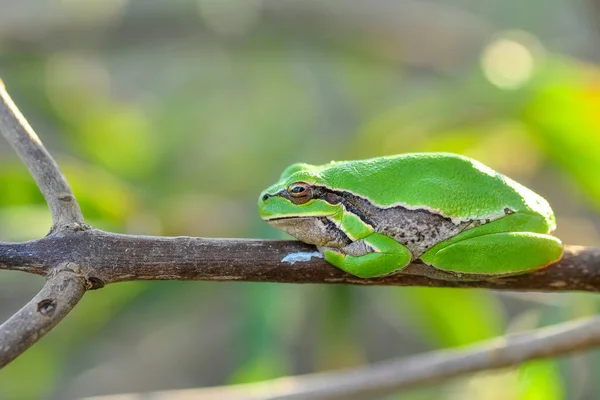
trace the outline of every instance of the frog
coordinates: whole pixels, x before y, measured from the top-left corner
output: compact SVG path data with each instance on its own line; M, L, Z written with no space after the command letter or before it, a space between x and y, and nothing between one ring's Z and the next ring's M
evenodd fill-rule
M556 228L556 218L547 200L521 184L473 159L459 154L439 152L425 153L391 155L359 160L335 161L321 165L295 163L285 169L277 182L262 192L258 200L259 216L268 223L301 241L315 246L328 263L358 278L377 278L399 273L407 273L448 280L485 280L530 273L556 263L563 255L562 241L553 235Z

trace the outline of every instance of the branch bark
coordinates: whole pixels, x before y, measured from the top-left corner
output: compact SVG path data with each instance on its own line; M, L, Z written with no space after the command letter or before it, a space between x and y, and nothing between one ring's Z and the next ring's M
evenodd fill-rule
M600 291L600 249L567 246L564 257L558 263L530 274L485 281L453 281L434 279L418 275L400 274L374 279L361 279L348 274L330 265L320 258L314 258L292 264L283 260L288 256L300 253L315 253L315 247L296 241L278 241L238 239L212 239L188 237L158 237L115 234L94 229L51 235L39 240L18 244L0 243L0 269L17 269L41 275L53 266L68 263L79 265L89 288L98 288L109 283L137 280L199 280L306 283L335 283L365 285L419 286L478 288L504 290L551 291ZM414 264L409 268L418 269L423 264Z
M85 291L84 278L79 274L75 265L67 264L55 270L39 293L28 303L9 319L0 326L0 369L6 365L36 342L48 332L66 316L82 297Z
M47 151L34 131L14 103L0 80L0 131L22 160L29 170L49 206L53 221L51 232L57 230L65 228L81 229L85 227L82 213L73 193L67 181L54 160Z
M229 398L240 400L290 400L311 399L316 400L369 399L391 394L400 390L425 384L438 382L463 374L485 370L496 369L518 364L526 361L569 353L600 345L600 316L589 319L571 322L492 340L451 350L437 351L404 359L392 360L354 369L281 378L270 381L250 384L208 388L158 392L147 394L137 394L91 397L86 400L137 400L150 398L154 400L179 399L196 399L213 400Z

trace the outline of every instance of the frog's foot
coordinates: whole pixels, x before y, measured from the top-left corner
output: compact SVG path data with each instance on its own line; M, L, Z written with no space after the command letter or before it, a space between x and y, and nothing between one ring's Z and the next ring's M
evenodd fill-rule
M395 272L409 264L412 258L410 251L403 245L391 238L385 235L377 233L372 233L364 238L342 248L322 247L320 249L324 255L326 261L347 272L358 277L365 278L370 278L388 275Z
M424 253L420 258L426 263L439 269L458 274L472 274L478 276L486 275L490 277L497 277L515 275L531 272L549 265L559 260L564 252L561 241L555 237L543 234L527 232L505 232L480 235L453 242L445 246L443 242Z

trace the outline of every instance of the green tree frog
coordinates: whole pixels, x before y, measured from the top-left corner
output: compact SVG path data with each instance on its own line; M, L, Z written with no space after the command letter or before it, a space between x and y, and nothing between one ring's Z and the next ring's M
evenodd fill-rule
M301 163L294 164L285 169L278 182L260 194L258 207L260 216L271 225L304 242L315 245L329 263L357 277L372 278L399 272L421 274L437 278L455 280L486 279L532 272L560 259L563 252L562 241L551 235L556 226L553 212L546 200L529 189L473 159L451 153L411 153L363 160L335 162L317 166Z

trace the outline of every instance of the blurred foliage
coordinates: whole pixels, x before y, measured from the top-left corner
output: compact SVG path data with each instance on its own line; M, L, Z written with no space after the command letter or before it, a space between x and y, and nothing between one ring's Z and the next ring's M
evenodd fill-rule
M549 199L558 217L558 234L566 243L592 245L600 242L596 211L600 204L600 68L551 47L547 36L561 28L536 24L547 14L534 12L517 19L509 1L488 9L457 0L446 6L432 2L418 20L409 8L424 6L400 2L407 16L382 1L378 15L362 10L359 2L328 2L329 9L318 2L282 2L278 7L268 2L188 2L181 0L157 9L153 2L127 1L42 4L25 1L0 20L0 66L6 85L70 180L89 223L101 229L137 234L283 238L257 218L254 199L287 165L297 161L316 163L414 151L450 151L471 156L527 185ZM137 282L112 286L88 294L74 312L48 336L0 373L0 399L64 399L96 394L143 391L248 382L287 375L354 366L392 357L457 346L594 313L598 303L592 295L500 295L486 291L421 288L372 288L224 283ZM561 361L538 361L500 371L490 371L390 397L396 399L579 399L599 397L597 370L600 354L592 353ZM51 220L36 186L10 150L0 146L0 237L4 240L24 241L46 235ZM5 290L1 311L6 317L30 294ZM0 274L1 287L25 288L31 277ZM519 26L532 32L490 29L485 17L499 26ZM146 23L161 20L151 28L164 29L155 35Z

